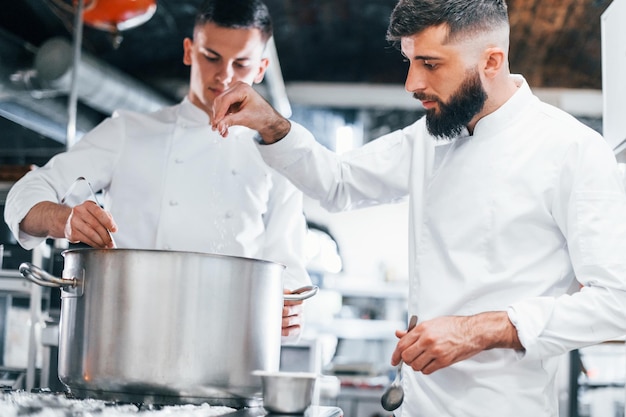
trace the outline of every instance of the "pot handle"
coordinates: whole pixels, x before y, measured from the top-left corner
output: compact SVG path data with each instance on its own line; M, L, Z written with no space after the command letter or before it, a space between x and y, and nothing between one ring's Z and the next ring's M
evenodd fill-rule
M312 286L306 286L299 288L295 290L290 294L284 294L284 301L301 301L309 298L318 293L319 287L311 285Z
M74 288L78 286L78 279L74 278L70 279L58 278L29 262L24 262L19 266L19 271L24 277L41 286L58 288L59 287L70 287Z

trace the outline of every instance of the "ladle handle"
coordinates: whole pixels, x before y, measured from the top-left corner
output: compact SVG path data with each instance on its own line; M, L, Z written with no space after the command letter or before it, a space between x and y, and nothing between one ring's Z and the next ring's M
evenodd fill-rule
M318 293L319 287L311 285L312 286L306 286L293 290L291 294L284 294L284 301L301 301L309 298Z
M418 320L418 318L416 315L412 315L409 321L409 323L407 329L407 333L411 331L416 325ZM401 357L399 364L397 366L397 375L400 377L402 371L403 361Z

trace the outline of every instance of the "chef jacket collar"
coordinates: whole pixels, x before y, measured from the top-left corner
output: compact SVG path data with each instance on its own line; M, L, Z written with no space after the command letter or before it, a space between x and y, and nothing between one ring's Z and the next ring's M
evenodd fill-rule
M192 103L186 95L180 105L178 111L178 118L183 119L188 122L193 122L197 124L209 124L210 122L209 116L207 115L205 111L201 109Z
M525 79L521 75L513 74L511 76L518 88L516 92L501 106L493 112L485 116L478 121L475 127L473 134L474 138L489 136L502 132L520 113L521 109L533 102L539 100L533 94Z

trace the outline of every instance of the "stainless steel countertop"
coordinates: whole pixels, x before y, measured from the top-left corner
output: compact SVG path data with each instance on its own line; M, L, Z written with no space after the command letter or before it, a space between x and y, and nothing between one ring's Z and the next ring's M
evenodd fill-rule
M343 417L343 412L340 408L336 407L310 406L304 414L269 414L262 408L252 408L242 409L235 412L223 415L222 417L273 417L271 416L280 417L298 416L301 417Z
M205 417L209 416L232 417L265 417L278 416L268 413L263 407L253 407L236 410L232 408L204 404L200 405L188 405L166 406L155 409L143 409L134 404L114 403L91 399L83 400L67 398L63 393L53 393L47 392L35 393L18 390L10 390L4 392L0 391L0 416L41 417L50 417L84 415L96 417ZM343 411L336 407L311 406L304 414L299 414L298 417L343 417ZM281 414L280 417L289 417L289 414Z

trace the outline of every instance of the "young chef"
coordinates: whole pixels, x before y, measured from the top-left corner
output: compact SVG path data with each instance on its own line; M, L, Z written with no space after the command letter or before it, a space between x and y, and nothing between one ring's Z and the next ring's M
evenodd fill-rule
M184 38L183 62L190 67L189 94L180 104L149 114L120 111L87 134L69 151L55 156L43 167L28 173L12 187L6 201L5 220L22 246L31 250L47 237L62 238L100 248L113 248L111 233L119 248L177 250L216 253L270 260L287 265L284 277L285 289L292 290L311 283L304 264L304 242L306 227L302 205L302 194L285 179L263 163L252 139L254 132L245 128L233 130L233 141L224 141L211 129L209 115L214 98L236 82L249 84L261 82L269 62L263 55L266 43L272 35L272 24L267 7L260 0L209 0L198 10L192 38ZM71 208L61 203L62 197L78 177L86 178L96 190L103 190L106 212L90 200ZM283 335L292 339L300 333L302 314L301 302L286 302L283 312Z
M399 0L391 16L387 38L398 44L409 65L405 88L426 108L426 115L412 125L371 142L361 148L340 156L326 150L302 127L281 117L252 88L239 84L214 100L213 126L228 138L233 125L244 125L258 131L263 158L330 210L346 210L395 201L408 194L410 201L410 272L409 315L418 315L420 323L410 332L397 331L400 339L390 362L397 364L401 357L408 366L403 373L405 396L397 416L457 417L514 416L552 417L558 415L555 376L560 355L571 350L626 335L626 197L613 154L602 137L567 114L537 99L522 76L508 72L509 24L505 0Z

